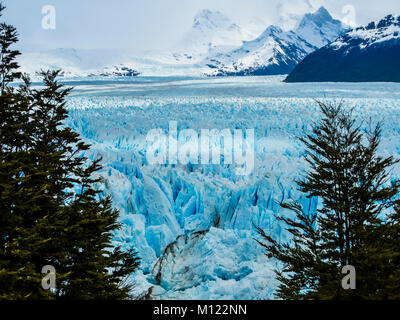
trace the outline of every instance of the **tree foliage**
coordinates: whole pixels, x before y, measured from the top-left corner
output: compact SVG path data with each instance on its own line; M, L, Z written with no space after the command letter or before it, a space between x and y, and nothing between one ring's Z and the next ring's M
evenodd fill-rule
M308 197L318 197L322 202L322 206L313 214L306 213L300 205L292 200L285 201L280 206L293 212L296 218L278 217L286 226L293 239L288 243L280 243L258 228L262 240L258 242L266 248L268 257L278 259L281 267L276 270L279 285L277 296L284 299L389 299L398 297L399 281L399 228L398 201L396 197L399 191L399 183L391 179L391 167L398 162L392 157L381 157L378 153L382 128L379 124L365 132L353 117L353 110L348 111L341 105L336 106L319 102L322 118L314 124L311 132L299 138L306 148L308 169L303 179L297 181L298 189ZM356 290L346 290L342 289L342 268L348 264L356 268Z
M65 88L57 82L58 71L41 71L44 88L33 88L29 78L17 72L18 66L15 60L19 53L10 49L11 45L17 41L16 29L2 22L0 29L1 58L0 67L1 94L0 99L0 161L0 299L127 299L132 286L127 282L127 278L137 268L139 261L133 249L126 252L112 245L113 234L121 226L118 222L118 211L113 209L110 197L104 196L99 187L102 181L98 172L101 168L100 159L91 162L85 155L90 146L80 139L79 135L63 124L68 115L65 101L72 88ZM54 266L56 273L56 289L44 290L41 284L43 278L42 267L48 265ZM23 82L19 87L11 86L11 82L17 79Z

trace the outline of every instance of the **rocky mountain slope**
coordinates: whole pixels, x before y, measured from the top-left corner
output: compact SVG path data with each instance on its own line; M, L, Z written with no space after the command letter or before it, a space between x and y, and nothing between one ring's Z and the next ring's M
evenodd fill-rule
M347 27L343 25L341 21L334 19L330 14L324 7L320 7L316 12L307 14L303 17L298 25L295 29L296 34L314 46L320 48L333 41L338 38L339 35L345 33Z
M211 70L205 73L209 75L215 75L219 76L226 75L265 75L286 74L291 72L299 62L303 60L308 54L336 39L339 35L345 32L346 28L340 21L334 19L323 6L315 12L307 14L302 18L294 31L285 31L276 26L269 26L259 37L252 41L244 42L242 46L228 53L219 53L207 59L206 64Z
M389 15L379 21L369 23L367 26L354 29L348 32L333 42L306 57L293 71L286 79L287 82L320 82L324 81L345 82L400 82L400 16Z
M239 48L234 50L229 53L216 55L208 60L207 65L210 69L209 75L264 75L285 74L290 72L307 54L316 50L318 48L313 46L298 36L292 31L287 32L276 26L270 26L257 38L252 41L246 42Z

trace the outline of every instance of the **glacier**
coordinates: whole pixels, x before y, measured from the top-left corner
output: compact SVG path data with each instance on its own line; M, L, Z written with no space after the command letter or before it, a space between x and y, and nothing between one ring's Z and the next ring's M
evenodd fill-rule
M105 195L111 195L115 207L120 210L120 221L123 227L115 234L114 243L126 249L135 248L142 259L140 269L129 279L134 283L133 296L143 299L272 299L277 285L273 270L277 264L265 256L263 250L256 242L255 226L259 226L279 241L286 241L290 237L275 216L293 214L280 208L279 201L289 198L299 201L307 212L314 212L321 205L316 198L307 198L297 191L294 180L299 179L306 168L303 148L296 138L303 130L307 131L320 114L315 99L336 103L343 101L347 108L355 107L356 114L366 127L370 118L374 121L385 120L380 152L384 155L399 155L400 148L400 84L380 83L361 83L289 84L282 81L285 76L204 78L186 77L139 77L134 78L96 79L83 78L63 80L64 84L75 87L68 100L69 117L65 122L93 146L87 154L92 160L102 156L103 169L99 174L105 179L101 187ZM237 176L233 165L202 165L198 164L176 165L150 165L146 158L146 134L153 129L160 128L167 133L170 120L177 121L178 129L255 129L255 168L248 176ZM398 166L393 169L393 177L400 176Z

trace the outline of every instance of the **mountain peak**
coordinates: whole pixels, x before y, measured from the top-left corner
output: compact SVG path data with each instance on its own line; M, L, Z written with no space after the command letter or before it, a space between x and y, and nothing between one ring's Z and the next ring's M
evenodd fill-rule
M177 61L181 61L192 64L201 61L206 56L215 52L230 50L234 47L239 47L246 38L247 36L241 27L233 22L220 11L214 11L207 9L205 9L198 12L194 18L194 23L191 28L184 34L183 38L174 49L174 59Z
M310 13L304 15L296 29L296 33L311 44L317 47L321 47L336 39L340 35L346 31L341 21L334 19L325 7L321 6L316 12Z
M334 22L335 23L340 23L340 21L336 20L334 20L329 12L324 8L326 7L321 6L318 10L313 13L311 13L305 14L303 18L300 23L300 26L306 24L310 22L315 24L316 26L321 27L325 24Z
M211 18L214 13L214 12L208 9L204 9L200 11L194 16L194 22L195 22L202 19L207 19Z
M322 16L326 18L331 18L332 20L332 17L328 11L324 6L322 6L313 14L316 15Z
M275 38L279 38L285 35L293 33L292 31L285 31L279 26L273 25L269 25L255 40L254 38L254 42L266 41L265 40L266 38L271 37Z
M275 34L278 33L282 33L283 31L279 26L271 25L267 27L264 31L260 37L267 35Z
M400 16L387 15L382 19L378 21L371 21L368 25L359 27L349 31L330 45L334 50L338 50L343 47L357 47L363 50L375 45L383 44L391 42L400 42Z
M386 28L393 25L394 26L400 26L400 16L397 17L391 14L386 16L382 19L377 21L373 21L368 24L367 26L363 27L359 27L355 29L356 31L359 30L364 30L381 29Z
M382 28L387 27L391 25L394 25L399 26L400 24L400 17L399 15L396 20L396 17L393 15L391 14L386 16L378 22L377 27L378 28Z
M194 18L194 27L204 27L202 26L209 28L220 27L224 27L228 26L232 24L231 20L224 15L224 14L219 11L213 11L206 9L204 9L197 13Z

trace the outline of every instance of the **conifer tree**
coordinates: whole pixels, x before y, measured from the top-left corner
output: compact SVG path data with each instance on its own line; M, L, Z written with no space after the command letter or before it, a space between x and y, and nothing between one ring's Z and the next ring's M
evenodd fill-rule
M2 84L0 115L1 119L0 134L0 283L0 299L127 299L132 286L127 282L127 277L135 271L139 261L133 249L126 252L111 245L113 234L120 226L118 222L118 212L112 208L111 198L103 196L98 187L102 181L98 174L101 158L92 162L84 155L91 147L80 140L79 135L62 123L69 116L66 107L66 99L71 89L62 87L56 80L60 71L41 72L44 89L33 89L28 77L21 76L23 83L16 90L9 86L10 82L20 76L16 70L18 66L14 60L18 53L9 49L11 44L17 41L15 29L2 23L1 30L2 57L0 69L0 80ZM42 289L42 268L47 265L54 266L56 273L56 288L49 290Z
M277 293L278 297L284 299L389 299L393 297L389 292L393 279L397 277L394 266L398 258L398 216L393 213L399 188L398 182L392 182L390 178L390 168L398 162L391 157L384 158L378 155L381 131L380 124L365 134L354 118L352 111L346 111L342 105L336 106L319 103L323 118L313 125L312 132L300 138L306 148L308 169L303 180L297 181L299 190L309 197L318 197L322 202L322 207L314 214L305 213L301 206L292 200L284 201L281 206L295 213L295 218L287 217L277 217L285 224L293 240L288 243L280 243L258 228L263 240L258 242L267 249L267 256L277 259L281 265L275 272L280 283ZM342 285L342 268L349 265L356 269L356 289L343 290ZM390 211L389 217L382 216Z

